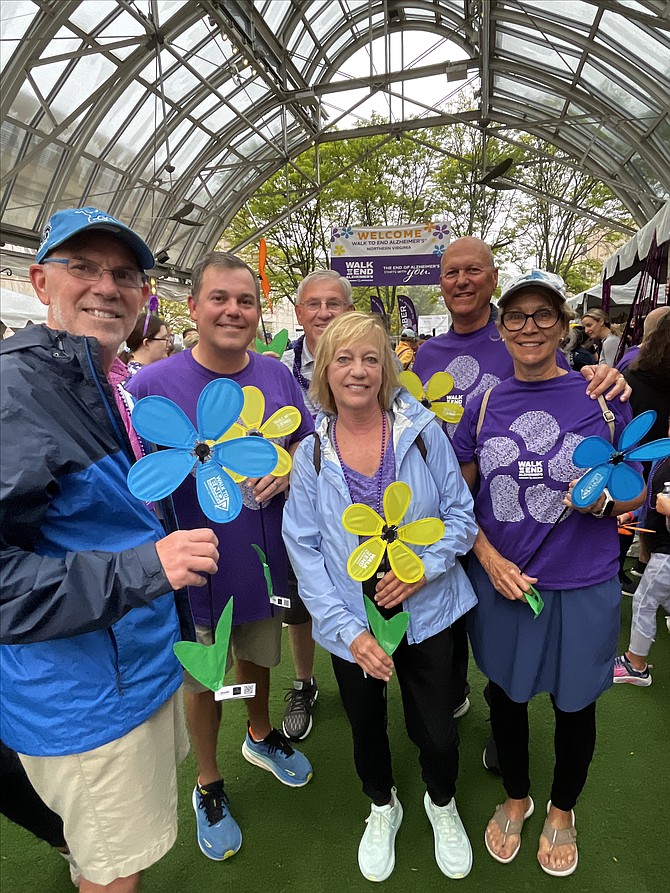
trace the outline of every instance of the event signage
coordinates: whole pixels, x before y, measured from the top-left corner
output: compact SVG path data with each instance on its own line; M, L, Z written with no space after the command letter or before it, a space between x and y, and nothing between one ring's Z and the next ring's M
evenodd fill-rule
M417 325L417 315L415 307L411 299L407 295L397 294L397 300L401 331L405 329L410 329L416 334L418 334Z
M402 224L385 227L362 227L340 226L331 230L331 268L347 278L353 286L378 285L386 286L433 285L439 282L440 265L441 257L449 243L450 227L445 223L427 223L423 224Z

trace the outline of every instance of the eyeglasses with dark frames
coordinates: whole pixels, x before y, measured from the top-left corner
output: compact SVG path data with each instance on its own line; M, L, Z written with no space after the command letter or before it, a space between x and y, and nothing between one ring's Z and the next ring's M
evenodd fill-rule
M65 265L69 274L75 278L88 281L100 281L105 272L109 272L118 286L125 288L141 288L146 282L146 276L142 271L130 268L119 268L109 269L89 260L78 258L46 258L41 264L55 263Z
M538 328L546 329L552 328L558 321L561 314L556 308L540 308L530 315L517 310L513 310L505 312L501 315L501 322L504 328L509 331L521 331L525 326L528 319L533 319L533 321Z

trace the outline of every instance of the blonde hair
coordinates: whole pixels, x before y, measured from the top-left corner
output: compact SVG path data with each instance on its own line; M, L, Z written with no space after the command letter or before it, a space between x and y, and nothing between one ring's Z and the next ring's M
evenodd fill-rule
M385 410L390 409L394 391L399 385L397 365L391 348L386 330L378 315L350 311L333 320L318 339L312 380L309 392L309 398L322 407L325 412L335 416L338 412L328 380L327 371L335 356L337 350L344 347L350 348L364 341L371 343L379 351L382 369L382 382L378 396L380 407Z
M582 314L582 322L585 317L589 317L596 321L601 323L608 328L612 329L612 324L608 315L601 309L597 308L595 309L591 309Z

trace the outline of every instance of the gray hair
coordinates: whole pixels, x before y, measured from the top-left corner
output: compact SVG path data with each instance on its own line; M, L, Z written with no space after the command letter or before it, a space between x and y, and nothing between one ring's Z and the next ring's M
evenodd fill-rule
M309 274L302 280L298 286L296 296L296 303L300 303L304 290L310 283L326 280L333 284L339 285L348 304L353 304L352 293L352 288L350 282L344 277L334 270L318 270Z
M198 300L199 294L202 284L202 279L205 271L208 267L212 266L230 270L237 269L242 269L248 271L253 280L257 304L260 308L260 284L257 276L251 268L244 261L232 254L227 252L210 252L199 259L194 266L192 272L192 283L191 292L194 302Z

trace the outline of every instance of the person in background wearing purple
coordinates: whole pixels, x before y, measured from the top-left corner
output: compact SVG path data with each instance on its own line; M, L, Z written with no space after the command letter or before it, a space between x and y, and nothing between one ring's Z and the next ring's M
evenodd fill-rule
M302 391L305 404L314 419L320 409L308 397L318 340L329 324L345 312L353 309L351 284L334 270L318 270L309 274L298 286L295 307L296 317L304 332L282 355L281 360L290 370ZM288 702L282 725L283 733L292 740L303 740L312 729L312 714L318 694L318 685L313 675L315 644L313 639L311 618L299 595L293 569L289 566L289 592L291 607L285 611L284 621L288 626L289 638L295 669L295 678L287 697Z
M493 858L502 863L512 862L520 849L522 824L533 812L529 775L528 702L536 693L549 692L555 716L555 766L551 795L537 856L541 868L553 877L572 874L578 860L574 807L586 780L596 738L595 702L611 683L620 622L619 605L617 515L637 508L644 500L644 490L635 500L616 502L606 489L591 507L570 512L552 532L564 506L572 507L570 493L581 471L572 464L573 450L588 435L599 435L615 443L632 415L628 405L613 402L614 421L585 394L581 375L558 366L555 353L570 320L564 296L547 274L536 271L513 282L500 298L498 330L513 361L515 374L469 404L453 441L465 478L475 494L475 512L480 529L469 560L468 574L479 600L468 616L470 639L477 666L489 679L492 727L507 798L497 809L485 832L485 845ZM525 597L535 583L545 602L537 618Z
M650 311L644 319L642 344L649 337L665 314L670 313L670 307L666 306L659 306ZM628 348L617 365L617 369L622 373L637 357L641 349L641 345L633 345Z
M256 684L256 697L245 700L249 721L242 751L248 761L272 773L282 783L296 788L309 783L313 769L305 756L291 747L284 735L271 725L269 714L270 669L280 662L282 618L271 606L262 565L251 544L258 544L266 554L276 595L287 595L287 557L281 534L282 513L289 478L270 475L241 483L244 504L240 516L226 525L213 524L222 557L217 574L212 577L214 615L212 619L207 597L191 589L189 593L199 641L211 645L212 629L229 599L234 596L232 642L238 682ZM300 428L281 445L293 452L301 439L313 431L313 422L303 402L301 391L290 372L273 359L248 350L260 320L260 295L258 281L249 267L233 255L215 252L205 256L194 266L189 309L200 336L196 346L143 369L129 381L128 390L137 399L154 394L165 396L177 403L195 424L197 401L204 386L220 377L231 378L241 386L254 385L264 393L266 419L282 406L293 405L302 412ZM217 760L217 740L221 717L221 702L215 701L213 693L185 674L187 720L200 772L193 794L199 848L209 858L219 861L236 854L242 844L242 834L228 807L228 799ZM197 527L205 523L190 478L173 494L176 512L181 528Z
M436 371L447 371L454 378L454 387L446 399L465 407L487 389L514 375L513 362L496 328L497 312L491 301L498 282L498 273L490 246L480 239L468 236L451 242L442 256L440 286L445 304L452 317L452 325L447 333L431 338L418 349L413 370L425 385ZM609 401L618 395L623 403L630 393L622 374L606 366L588 365L579 371L587 383L585 391L593 401L603 394ZM456 660L460 663L464 689L457 715L462 716L469 708L467 677L468 648L464 619L460 632L460 646L455 649ZM484 767L497 773L495 750L491 738L484 751ZM443 429L452 440L456 430L456 424L444 424ZM559 350L556 361L564 368L568 368L567 362Z

